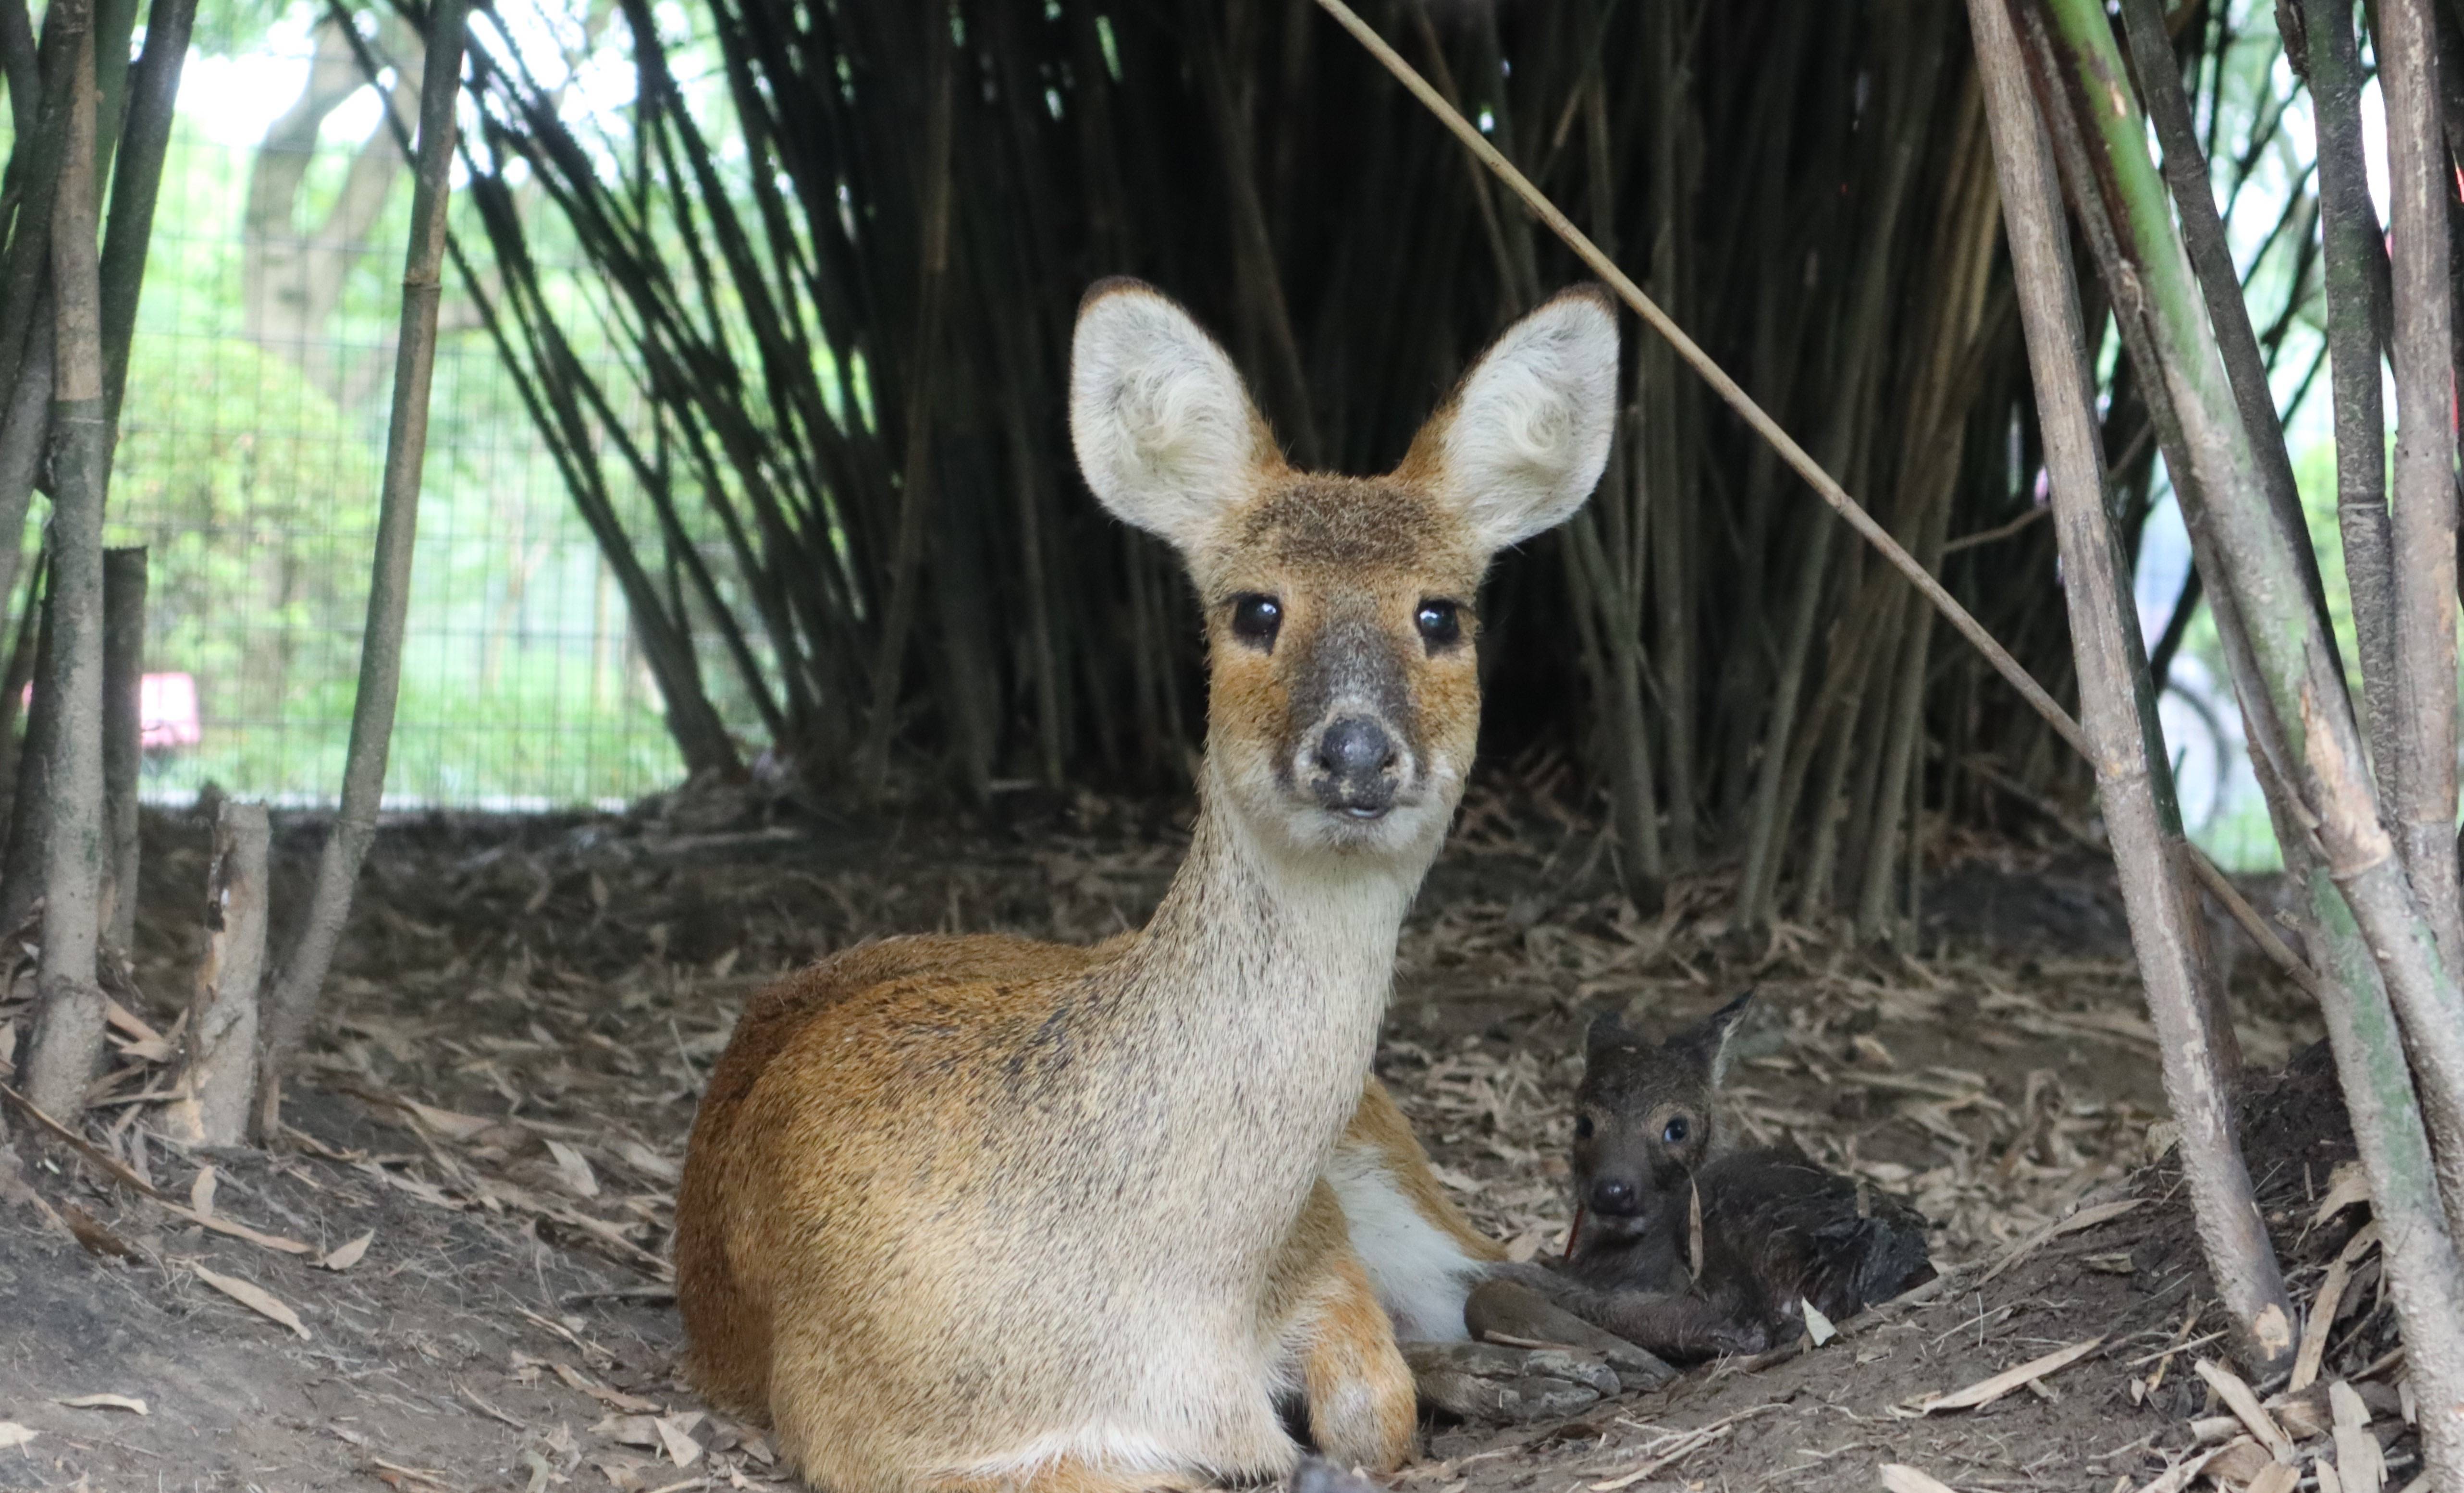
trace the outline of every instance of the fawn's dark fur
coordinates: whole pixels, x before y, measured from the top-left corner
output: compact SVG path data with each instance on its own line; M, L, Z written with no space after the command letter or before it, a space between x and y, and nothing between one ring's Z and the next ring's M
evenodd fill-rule
M1734 1035L1751 993L1656 1044L1636 1035L1613 1012L1596 1019L1589 1031L1572 1161L1577 1214L1564 1273L1575 1287L1559 1293L1560 1305L1668 1357L1758 1350L1801 1320L1800 1301L1837 1321L1931 1278L1924 1219L1907 1202L1818 1166L1792 1148L1737 1148L1718 1109Z

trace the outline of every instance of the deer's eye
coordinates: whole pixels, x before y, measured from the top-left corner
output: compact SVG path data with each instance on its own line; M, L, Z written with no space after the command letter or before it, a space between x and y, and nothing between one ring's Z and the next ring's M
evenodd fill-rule
M1588 1115L1578 1115L1575 1122L1574 1134L1577 1139L1588 1139L1594 1136L1595 1129L1594 1120Z
M1422 600L1416 614L1416 626L1427 645L1433 649L1448 647L1462 640L1460 607L1454 601L1441 600Z
M1663 1131L1663 1142L1671 1146L1683 1144L1690 1135L1690 1122L1683 1115L1668 1120Z
M1270 649L1279 630L1282 614L1280 603L1273 597L1255 594L1246 594L1234 598L1231 625L1235 636L1264 649Z

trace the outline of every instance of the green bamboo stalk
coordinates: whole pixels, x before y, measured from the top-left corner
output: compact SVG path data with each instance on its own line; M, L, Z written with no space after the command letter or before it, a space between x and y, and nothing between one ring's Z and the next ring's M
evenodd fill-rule
M2392 334L2389 354L2399 413L2392 478L2394 687L2393 758L2378 764L2393 779L2386 798L2402 865L2447 972L2464 970L2464 899L2456 849L2457 555L2448 212L2456 187L2439 120L2435 25L2429 0L2380 0L2380 75L2386 106L2390 193ZM2464 1182L2464 1158L2450 1154L2456 1179ZM2450 1211L2464 1221L2464 1199Z
M2121 543L2109 521L2089 359L2078 307L2060 190L2005 0L1969 0L1969 7L2037 399L2079 676L2081 714L2149 1010L2158 1033L2168 1106L2183 1131L2181 1152L2200 1237L2246 1364L2269 1374L2289 1366L2297 1346L2291 1306L2236 1138L2225 1064L2211 1024L2213 971L2201 955L2199 913L2183 868L2188 856Z
M2270 715L2289 759L2278 766L2299 794L2328 877L2312 879L2321 928L2358 927L2375 959L2377 980L2362 981L2352 950L2335 949L2336 982L2322 994L2358 1139L2387 1235L2390 1276L2422 1404L2425 1439L2442 1480L2464 1475L2464 1282L2419 1108L2395 1102L2377 1080L2406 1057L2392 1018L2370 1008L2377 984L2403 1016L2425 1108L2443 1138L2464 1139L2464 1000L2443 969L2380 819L2348 694L2289 538L2275 522L2164 185L2146 152L2146 126L2099 0L2028 0L2042 24L2052 85L2066 92L2095 174L2094 187L2118 232L2183 430L2222 573L2216 582L2240 607L2261 696L2244 707Z
M2383 233L2368 188L2360 106L2362 77L2350 0L2301 0L2299 15L2306 44L2293 55L2306 72L2315 115L2324 257L2323 281L2335 421L2339 526L2344 548L2347 587L2361 656L2365 715L2374 761L2391 764L2395 758L2393 548L2387 500L2387 453L2378 300L2387 294L2387 270Z

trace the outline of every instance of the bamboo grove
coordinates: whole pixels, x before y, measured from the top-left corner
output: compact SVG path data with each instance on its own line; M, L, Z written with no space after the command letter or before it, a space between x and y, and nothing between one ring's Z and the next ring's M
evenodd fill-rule
M1150 278L1220 330L1294 460L1362 472L1387 466L1472 349L1578 267L1311 4L1148 0L926 8L714 0L696 40L670 36L648 0L622 3L639 90L623 134L577 128L502 33L474 26L465 267L625 595L691 768L735 768L738 720L827 788L986 796L1018 781L1176 784L1201 725L1195 621L1168 555L1102 519L1076 481L1062 417L1067 331L1080 290L1109 273ZM2072 669L2050 526L2037 523L2035 426L1964 15L1944 4L1372 5L1365 13L1655 296L2058 695ZM1837 908L1884 935L1907 913L1912 829L1937 816L2014 823L2085 788L2060 741L2015 701L1654 338L1632 342L1628 409L1603 493L1577 526L1504 561L1482 605L1491 757L1564 752L1613 810L1627 884L1646 896L1670 871L1734 865L1746 921ZM2116 512L2134 544L2155 466L2147 409L2123 364L2102 424ZM2261 257L2286 285L2261 330L2271 359L2315 296L2305 185ZM579 305L541 270L539 204L586 258L596 297ZM2180 34L2192 75L2221 88L2224 17L2193 10ZM634 387L614 386L573 350L583 320L615 328ZM2227 186L2253 171L2282 120L2263 117L2248 138L2219 142ZM2156 650L2170 661L2197 600L2195 582ZM649 495L633 515L612 495L628 481Z

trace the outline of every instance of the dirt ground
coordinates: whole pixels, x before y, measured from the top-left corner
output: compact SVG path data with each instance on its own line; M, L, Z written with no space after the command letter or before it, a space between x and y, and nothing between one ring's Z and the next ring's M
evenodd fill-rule
M97 1132L122 1177L22 1141L31 1165L0 1152L0 1488L674 1490L781 1482L759 1434L708 1416L673 1372L680 1331L665 1278L671 1188L700 1085L746 998L767 976L869 935L945 928L1089 941L1142 920L1177 864L1184 825L1165 807L1013 796L985 823L857 823L751 796L695 793L603 818L407 821L388 827L372 858L314 1051L289 1092L287 1150L187 1152L156 1131L178 1016L198 956L208 836L194 817L149 820L140 940ZM1859 951L1821 928L1791 925L1750 947L1725 934L1723 873L1677 882L1663 912L1644 919L1614 893L1597 829L1530 786L1476 792L1408 927L1380 1067L1473 1217L1525 1259L1563 1246L1569 1107L1588 1012L1619 1001L1644 1024L1684 1021L1751 983L1761 1011L1730 1087L1743 1125L1912 1197L1931 1220L1943 1282L1815 1347L1715 1365L1550 1424L1430 1427L1427 1458L1396 1482L1412 1493L1867 1488L1897 1463L1961 1489L2188 1487L2191 1471L2239 1488L2269 1460L2192 1361L2222 1356L2216 1319L2163 1132L2161 1087L2108 868L2073 852L1949 844L1927 878L1921 955ZM2337 1284L2320 1382L2350 1380L2390 1488L2414 1475L2365 1209L2320 1212L2351 1148L2321 1058L2251 1081L2251 1160L2299 1302ZM2302 997L2250 956L2233 961L2242 1048L2254 1071L2280 1069L2318 1036ZM2306 1479L2333 1440L2317 1386L2260 1414ZM276 938L301 903L319 831L302 823L277 838ZM1924 1402L2082 1343L2076 1358L1974 1409ZM2354 1488L2368 1454L2347 1439L2341 1488Z

